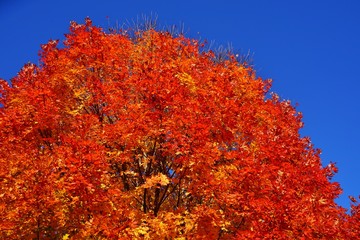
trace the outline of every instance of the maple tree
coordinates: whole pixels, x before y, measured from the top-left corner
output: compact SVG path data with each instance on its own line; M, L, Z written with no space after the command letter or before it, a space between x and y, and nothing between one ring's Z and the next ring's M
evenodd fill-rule
M334 201L341 192L341 187L330 179L337 170L334 163L322 168L318 150L313 147L309 138L300 137L301 115L288 101L280 100L275 93L269 98L270 81L257 77L254 70L245 63L238 62L233 54L219 61L213 51L201 51L202 44L195 40L152 29L131 33L124 31L108 33L92 25L90 18L83 24L72 23L62 49L55 40L41 46L41 65L26 64L10 84L2 79L0 90L0 184L0 237L6 239L253 239L357 239L360 227L359 206L353 198L352 214L348 215Z

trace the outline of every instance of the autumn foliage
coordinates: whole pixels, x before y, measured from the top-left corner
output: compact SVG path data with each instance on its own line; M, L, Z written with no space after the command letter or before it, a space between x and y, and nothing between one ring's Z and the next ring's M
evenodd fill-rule
M88 18L84 25L73 23L61 48L55 40L41 46L41 65L26 64L10 84L2 79L0 92L0 239L358 239L360 228L359 207L355 198L351 215L333 201L341 192L339 185L330 181L337 168L332 164L322 168L318 150L314 149L309 139L300 136L301 116L289 102L269 94L270 82L257 77L253 69L230 54L220 61L212 51L201 51L203 46L198 41L152 29L136 32L106 32L94 26Z

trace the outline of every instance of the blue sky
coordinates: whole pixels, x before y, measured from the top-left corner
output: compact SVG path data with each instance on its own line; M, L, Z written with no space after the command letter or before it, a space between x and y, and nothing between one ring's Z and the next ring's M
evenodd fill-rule
M64 39L64 34L68 32L69 22L73 20L83 23L86 16L90 17L96 25L106 28L132 21L143 15L157 15L160 25L183 25L187 36L215 41L215 45L226 45L230 43L234 49L241 53L250 52L253 56L253 63L259 76L273 79L272 91L278 93L283 98L299 104L298 110L303 113L305 126L301 133L305 136L310 136L316 147L322 149L322 159L324 166L331 161L338 163L339 172L333 180L340 182L344 192L337 202L344 207L349 207L348 195L358 196L360 192L360 158L359 153L360 145L360 106L358 102L360 83L358 71L360 67L360 2L356 0L337 1L329 0L310 1L262 0L203 1L175 0L171 1L159 0L116 1L112 0L64 0L60 1L42 0L0 0L0 27L1 31L0 44L0 77L7 80L14 76L26 62L38 63L38 52L41 44L45 43L50 39Z

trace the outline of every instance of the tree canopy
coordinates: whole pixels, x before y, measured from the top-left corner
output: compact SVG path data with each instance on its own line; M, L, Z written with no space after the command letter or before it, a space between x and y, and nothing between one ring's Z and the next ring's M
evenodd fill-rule
M309 138L300 136L299 130L302 126L301 114L288 102L269 92L272 81L259 78L252 67L239 61L230 52L226 58L219 59L214 52L202 50L204 45L199 41L151 28L130 33L124 30L107 32L93 25L89 18L84 24L72 23L62 47L55 40L41 46L39 65L27 63L9 84L1 79L0 95L0 238L7 239L347 239L357 239L360 234L360 222L359 207L354 197L350 215L334 201L341 192L340 184L330 181L337 169L332 163L325 167L321 165L320 151L314 148Z

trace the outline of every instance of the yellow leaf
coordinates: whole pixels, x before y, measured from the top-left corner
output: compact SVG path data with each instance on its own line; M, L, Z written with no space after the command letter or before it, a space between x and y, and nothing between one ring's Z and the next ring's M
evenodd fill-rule
M145 183L142 187L145 188L150 188L159 184L162 186L169 184L169 180L167 176L161 173L158 173L160 174L151 177L147 179Z
M188 74L184 72L183 73L179 73L175 75L175 76L180 80L181 84L185 85L189 88L191 92L195 92L197 88L196 88L194 80L191 75Z

